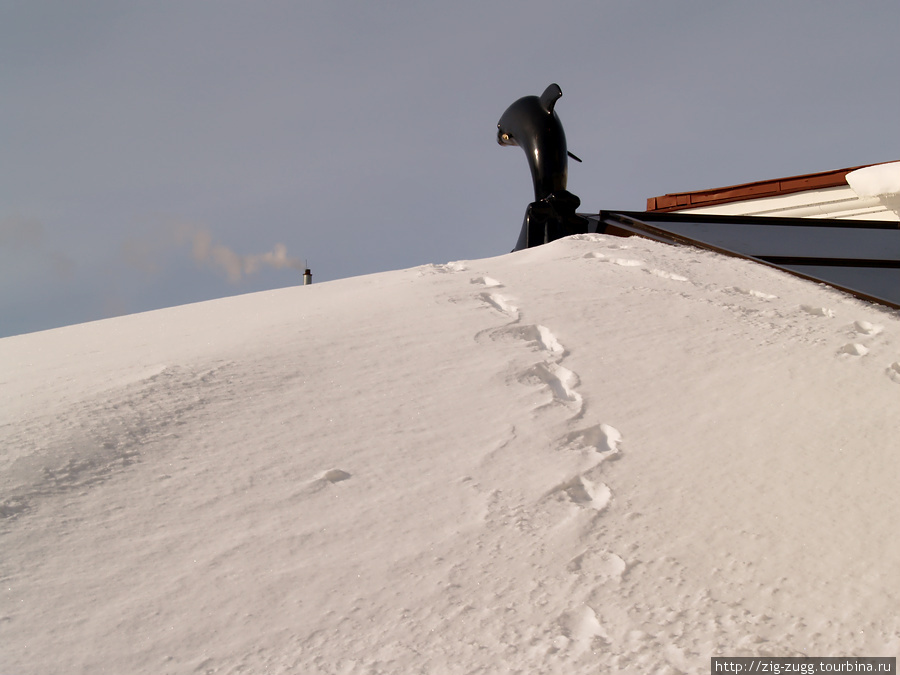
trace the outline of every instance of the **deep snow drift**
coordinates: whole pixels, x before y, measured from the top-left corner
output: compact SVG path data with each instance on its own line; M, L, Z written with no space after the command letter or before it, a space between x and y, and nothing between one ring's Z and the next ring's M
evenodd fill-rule
M896 313L747 261L642 240L587 235L492 259L437 265L220 300L0 340L0 478L2 482L0 672L26 675L123 673L706 673L715 655L896 656L900 650L900 543L896 532L900 516L900 321Z

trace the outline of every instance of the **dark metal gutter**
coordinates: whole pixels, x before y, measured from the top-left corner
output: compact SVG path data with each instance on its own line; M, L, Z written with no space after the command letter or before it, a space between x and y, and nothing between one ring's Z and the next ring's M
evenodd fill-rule
M789 218L648 212L602 211L595 215L588 215L589 231L625 236L636 235L666 243L692 246L754 261L808 280L826 284L864 300L900 310L900 274L895 284L889 271L887 282L874 283L866 278L862 270L900 270L900 226L895 222L802 218ZM832 228L855 241L865 242L866 237L878 237L878 257L846 257L819 255L815 251L821 243L821 235L807 228ZM768 242L759 227L796 228L789 231L804 237L809 232L809 242L802 249L811 251L809 255L778 255L779 238L770 236ZM745 226L755 229L752 250L747 250L746 242L728 242L728 231L746 234ZM860 276L851 283L837 279L837 269L844 269L843 276L860 269ZM692 234L674 229L684 229L704 230ZM889 244L886 248L879 242L886 238ZM708 239L719 239L716 243Z

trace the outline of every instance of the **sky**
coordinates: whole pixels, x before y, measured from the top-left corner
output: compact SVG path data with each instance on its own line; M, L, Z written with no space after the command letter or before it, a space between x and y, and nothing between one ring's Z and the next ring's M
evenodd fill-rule
M496 145L496 122L509 104L556 81L564 93L556 108L572 151L585 161L569 167L569 190L582 198L582 210L643 209L650 196L900 159L896 37L900 6L895 1L839 2L496 2L153 2L4 2L0 14L0 337L136 312L301 283L303 267L310 266L314 283L412 266L503 254L513 248L533 187L522 150Z

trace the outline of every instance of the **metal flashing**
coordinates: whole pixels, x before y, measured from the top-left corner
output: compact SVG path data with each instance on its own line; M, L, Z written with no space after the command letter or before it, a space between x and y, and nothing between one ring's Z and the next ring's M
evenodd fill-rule
M751 260L807 279L826 284L865 300L900 309L900 229L895 222L714 215L655 212L602 211L595 215L588 215L590 231L624 236L637 235L667 243L693 246Z

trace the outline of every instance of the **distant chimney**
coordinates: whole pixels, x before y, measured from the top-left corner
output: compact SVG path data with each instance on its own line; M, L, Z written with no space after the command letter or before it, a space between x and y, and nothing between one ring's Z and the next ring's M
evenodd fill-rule
M303 275L303 285L311 285L312 281L312 274L310 269L306 268Z

